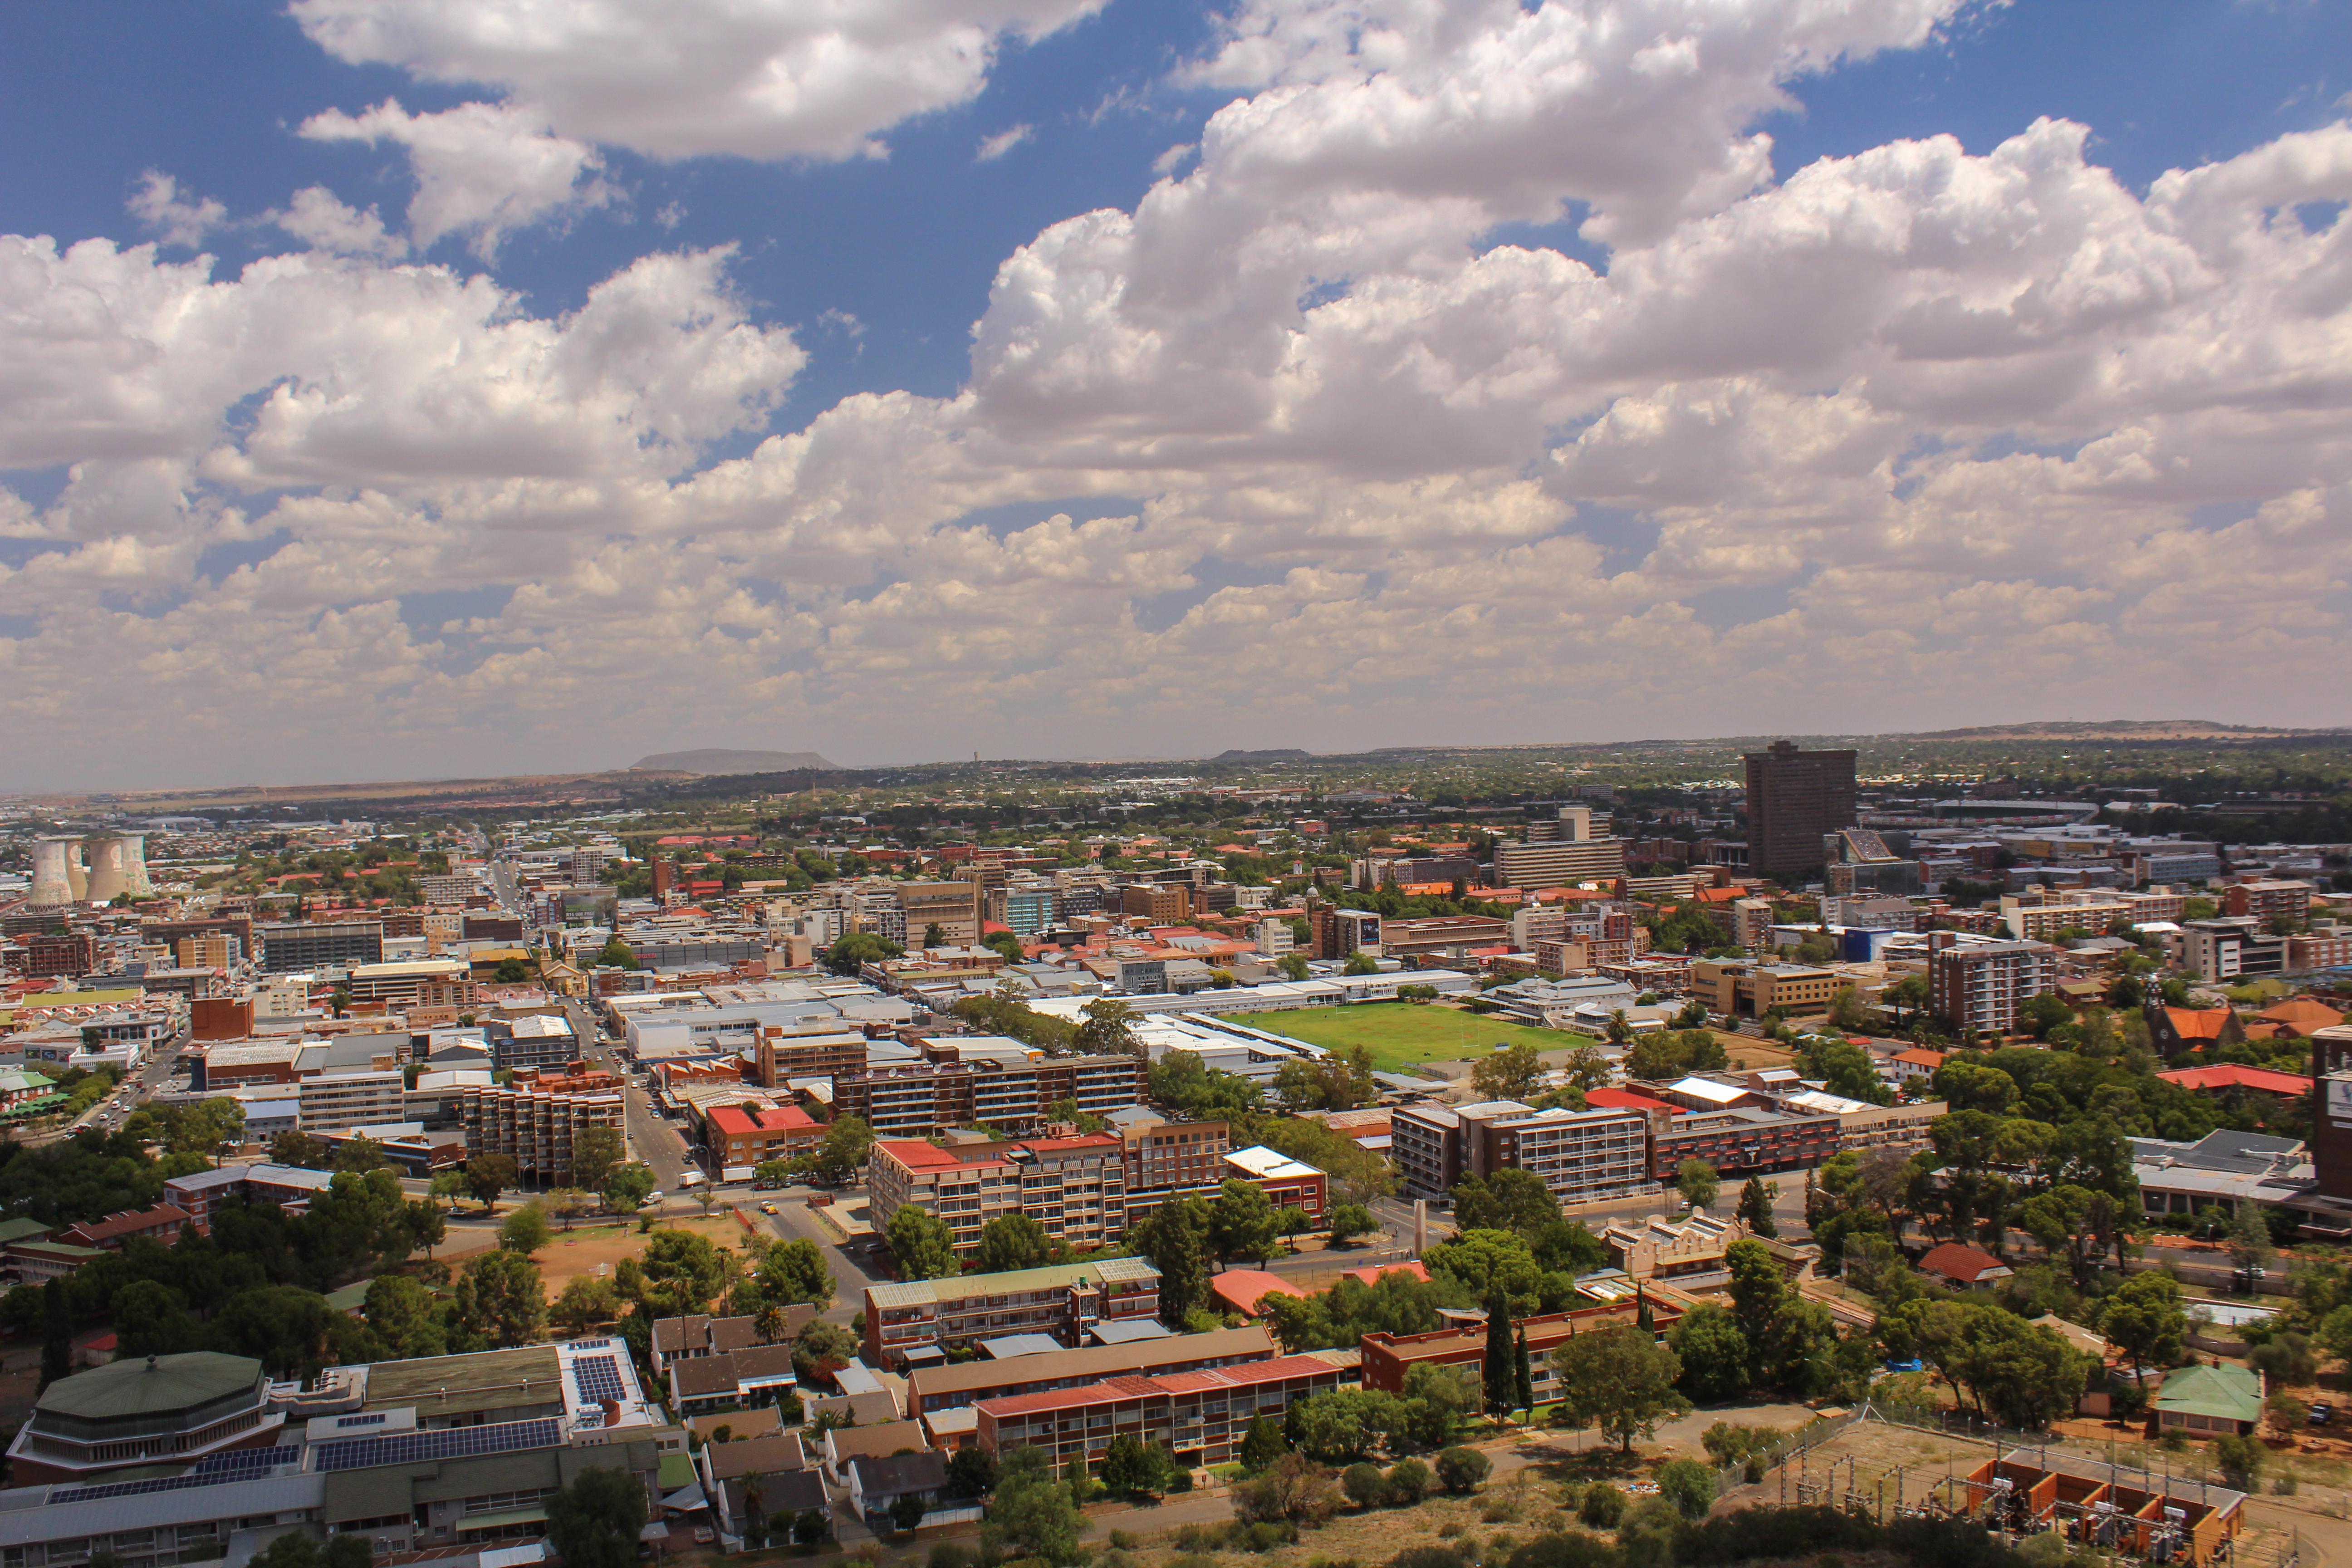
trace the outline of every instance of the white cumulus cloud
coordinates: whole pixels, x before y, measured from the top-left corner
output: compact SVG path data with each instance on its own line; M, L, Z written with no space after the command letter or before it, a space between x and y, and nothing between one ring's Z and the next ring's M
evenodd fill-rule
M543 117L514 104L468 103L436 113L409 115L394 99L354 115L333 110L314 115L300 127L302 136L320 141L391 142L405 148L418 186L406 213L412 238L420 249L450 234L467 235L471 247L487 259L493 257L505 234L568 213L604 205L612 194L596 174L602 165L592 147L549 132Z

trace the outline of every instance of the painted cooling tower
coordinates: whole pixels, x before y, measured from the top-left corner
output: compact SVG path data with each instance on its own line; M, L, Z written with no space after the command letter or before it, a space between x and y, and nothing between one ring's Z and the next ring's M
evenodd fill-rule
M87 887L87 900L99 903L110 903L114 899L131 891L124 838L113 836L99 836L85 841L89 859Z
M154 897L154 889L149 879L143 858L143 834L122 835L118 840L122 849L123 869L127 883L126 889L135 899Z
M37 909L58 908L74 902L75 897L68 868L69 858L79 852L79 842L64 838L45 838L35 841L30 906Z
M79 841L69 841L66 852L66 871L72 900L78 902L87 898L87 875L85 867L83 845Z

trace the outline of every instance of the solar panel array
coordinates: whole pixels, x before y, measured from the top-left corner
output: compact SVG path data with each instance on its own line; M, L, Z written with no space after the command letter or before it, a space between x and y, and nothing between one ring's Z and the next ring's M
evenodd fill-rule
M302 1451L299 1446L283 1446L274 1447L231 1450L205 1458L194 1466L192 1473L226 1479L229 1477L267 1471L281 1465L291 1465L299 1462Z
M88 1501L212 1485L257 1477L278 1468L299 1463L302 1451L299 1446L228 1450L197 1461L187 1473L178 1476L55 1489L47 1495L47 1502L56 1504Z
M339 1440L322 1444L314 1450L313 1469L322 1473L386 1465L433 1461L559 1446L562 1442L561 1423L551 1417L475 1426L409 1432L372 1437Z
M620 1401L626 1398L626 1390L619 1371L617 1358L612 1355L578 1356L571 1361L571 1373L575 1389L583 1404L595 1404L606 1398Z

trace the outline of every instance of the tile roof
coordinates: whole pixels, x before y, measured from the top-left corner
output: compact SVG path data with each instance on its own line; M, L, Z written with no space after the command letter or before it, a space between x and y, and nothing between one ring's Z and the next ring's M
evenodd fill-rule
M2241 1087L2285 1095L2308 1094L2314 1080L2308 1076L2235 1064L2222 1065L2167 1071L2156 1075L2163 1079L2191 1089Z
M1227 1368L1150 1376L1125 1376L1078 1388L1013 1396L982 1402L978 1408L998 1418L1077 1405L1236 1387L1249 1387L1306 1376L1328 1375L1335 1370L1329 1363L1312 1356L1297 1355Z
M1923 1271L1965 1283L1973 1283L1991 1269L2006 1269L1998 1258L1979 1248L1955 1243L1944 1243L1931 1249L1921 1258L1918 1267Z

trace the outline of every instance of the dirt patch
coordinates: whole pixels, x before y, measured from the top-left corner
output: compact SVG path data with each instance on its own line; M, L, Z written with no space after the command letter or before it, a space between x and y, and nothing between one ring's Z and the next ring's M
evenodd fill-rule
M581 1226L567 1234L559 1229L550 1243L532 1256L539 1266L547 1294L552 1299L572 1279L593 1276L609 1278L621 1260L641 1257L651 1237L632 1224ZM708 1218L666 1221L657 1228L700 1235L722 1250L736 1250L740 1238L750 1233L730 1215L721 1211ZM440 1256L455 1269L461 1269L467 1260L493 1249L480 1246L465 1252L445 1252Z

